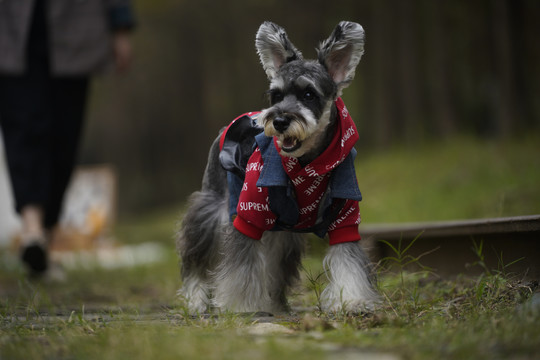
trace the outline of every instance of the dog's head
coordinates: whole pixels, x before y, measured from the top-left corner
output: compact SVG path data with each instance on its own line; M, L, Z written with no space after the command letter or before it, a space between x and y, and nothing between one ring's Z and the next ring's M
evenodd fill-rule
M322 42L317 50L318 60L304 60L301 53L290 41L284 29L270 22L263 22L256 35L256 48L264 69L270 81L269 94L271 106L263 111L259 117L259 123L264 129L266 136L275 136L282 155L299 158L319 150L321 142L325 137L333 118L333 105L335 100L354 78L355 70L364 52L364 30L359 24L343 21L338 24L328 39Z

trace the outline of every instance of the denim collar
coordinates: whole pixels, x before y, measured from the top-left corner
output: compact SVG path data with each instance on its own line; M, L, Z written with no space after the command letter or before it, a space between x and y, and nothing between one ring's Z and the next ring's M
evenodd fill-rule
M283 168L281 157L278 152L273 143L273 138L261 133L255 137L256 142L260 150L263 161L263 165L259 179L256 186L263 187L274 187L279 186L292 188L292 184ZM361 200L362 196L358 186L354 164L354 159L357 153L354 147L344 161L337 167L333 170L329 185L328 194L331 198L349 199L357 201Z

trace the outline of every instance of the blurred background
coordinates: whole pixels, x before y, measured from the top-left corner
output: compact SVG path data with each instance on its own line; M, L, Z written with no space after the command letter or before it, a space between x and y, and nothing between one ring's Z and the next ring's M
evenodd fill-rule
M540 2L535 0L427 0L405 1L383 0L294 0L231 0L227 1L137 0L138 27L134 35L135 63L128 75L100 77L93 82L91 101L80 159L83 164L112 163L118 174L118 213L123 216L184 203L188 194L199 188L208 148L219 130L239 114L265 107L267 81L254 48L254 36L261 22L269 19L284 27L295 44L307 58L313 58L319 41L325 39L340 20L360 22L366 33L365 54L356 72L356 78L343 97L360 131L359 160L393 149L407 150L425 144L454 144L455 149L476 152L478 143L495 147L488 159L497 159L506 149L496 146L511 141L529 144L514 157L524 161L518 165L538 174L540 113L540 49L538 38L540 31ZM515 211L528 213L538 211L538 183L529 183L525 196L534 204ZM419 177L429 179L448 166L447 158L435 158ZM395 166L413 165L415 155L402 159L388 159ZM376 178L360 183L362 191L378 184ZM399 178L392 178L387 185L393 189ZM450 175L467 182L450 168ZM433 148L427 145L421 151L429 154ZM379 206L389 208L391 202ZM479 175L490 177L490 172Z

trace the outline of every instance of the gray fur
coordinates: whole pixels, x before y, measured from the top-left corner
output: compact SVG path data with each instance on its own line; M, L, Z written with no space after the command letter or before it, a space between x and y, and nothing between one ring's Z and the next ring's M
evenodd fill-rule
M361 25L351 22L341 21L328 38L321 43L317 51L318 61L304 60L301 54L290 41L284 29L268 21L261 25L256 37L256 47L263 67L271 81L271 99L276 92L286 96L264 111L259 118L260 125L264 127L267 136L276 136L279 144L286 137L294 137L302 145L292 151L283 150L281 155L297 157L302 165L307 164L321 153L327 146L332 138L335 118L335 109L324 112L328 105L336 99L354 78L356 68L364 52L364 31ZM277 130L273 124L275 120L284 118L302 125L303 131L299 132L297 126L291 126L286 130ZM305 102L302 98L303 91L312 89L317 93L317 101ZM314 87L306 85L313 81L319 85ZM299 105L305 111L298 111ZM307 141L308 136L312 139Z
M202 184L202 190L191 195L188 208L183 220L177 239L176 245L178 253L182 261L182 275L183 285L177 294L185 299L191 312L204 312L210 303L211 289L211 281L209 277L209 269L212 269L219 260L219 255L217 246L223 225L227 223L228 219L227 201L228 195L226 173L219 163L219 136L214 142L211 148Z
M211 147L201 189L192 195L177 240L177 249L182 261L182 287L178 292L192 313L204 312L211 308L242 312L270 311L280 312L288 310L287 295L298 280L304 244L301 234L286 232L265 232L261 240L254 240L237 231L229 220L227 176L219 161L219 136ZM267 136L276 136L279 144L290 143L293 138L295 146L284 147L283 155L297 157L302 165L309 163L325 150L332 138L337 117L334 101L354 76L354 71L363 52L363 28L357 24L341 21L329 38L322 43L318 52L318 61L302 59L302 55L289 40L284 29L270 22L264 22L256 34L256 47L263 67L271 82L270 91L272 106L262 111L258 119ZM329 284L322 294L322 307L328 311L371 311L378 300L368 258L357 243L343 243L331 247L323 261L328 274ZM278 130L275 119L281 122Z
M356 66L358 65L364 52L364 31L361 25L350 22L343 21L338 24L329 38L320 44L318 51L319 62L325 66L338 87L338 95L341 95L342 90L349 85L354 78Z
M286 296L299 278L299 269L305 243L299 234L279 232L265 234L260 241L253 240L240 233L228 221L228 192L226 184L226 174L219 162L219 136L211 148L201 190L192 195L177 238L177 249L181 260L183 286L178 293L192 313L202 313L213 307L224 310L243 312L268 311L273 312L282 312L288 309Z
M213 304L218 308L241 312L254 312L258 311L281 312L287 310L288 306L286 299L287 292L299 278L299 269L304 243L297 234L280 232L276 233L266 233L260 241L253 240L238 232L232 225L227 225L220 250L223 259L212 274L212 278L215 285Z
M267 75L270 80L275 77L277 70L286 62L302 59L302 55L290 41L284 29L274 23L268 22L264 22L260 27L256 35L256 45L257 51L264 69Z

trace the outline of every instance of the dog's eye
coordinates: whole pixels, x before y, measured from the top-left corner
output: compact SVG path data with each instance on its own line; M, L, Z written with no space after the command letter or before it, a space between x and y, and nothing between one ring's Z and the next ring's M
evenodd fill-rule
M274 90L270 92L270 98L271 104L275 104L282 101L284 98L283 94L281 91L277 90Z
M315 93L313 91L307 90L303 93L303 99L307 101L311 101L315 99Z

